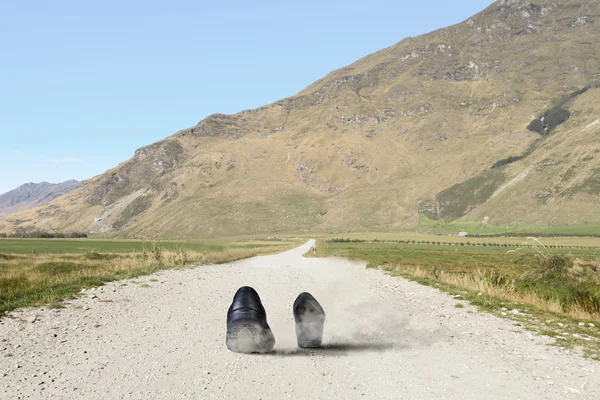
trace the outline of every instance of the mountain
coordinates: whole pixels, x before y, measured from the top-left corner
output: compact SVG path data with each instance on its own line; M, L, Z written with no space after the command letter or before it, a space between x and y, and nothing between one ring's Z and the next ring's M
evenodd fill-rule
M409 38L331 73L294 96L260 108L231 115L216 114L161 141L137 150L132 158L101 175L87 181L83 187L44 206L16 214L0 222L0 231L30 230L83 231L129 236L187 237L258 232L393 230L411 228L424 219L484 222L491 225L600 223L600 28L600 0L500 0L464 22L419 37Z
M74 180L70 180L65 182L54 184L46 182L36 183L27 183L16 188L10 191L0 195L0 218L14 213L43 205L52 201L59 197L65 195L82 186L84 183Z

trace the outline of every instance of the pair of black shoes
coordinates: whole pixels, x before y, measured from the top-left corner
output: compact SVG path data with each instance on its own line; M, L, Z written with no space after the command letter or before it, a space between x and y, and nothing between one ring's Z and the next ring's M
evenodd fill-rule
M226 344L228 349L234 352L245 353L264 353L272 351L275 342L275 338L268 324L265 310L258 294L252 287L244 286L239 289L234 296L233 301L227 313L227 325ZM302 292L294 302L293 308L298 346L302 348L312 348L321 346L324 326L325 316L323 309L316 299L310 293Z

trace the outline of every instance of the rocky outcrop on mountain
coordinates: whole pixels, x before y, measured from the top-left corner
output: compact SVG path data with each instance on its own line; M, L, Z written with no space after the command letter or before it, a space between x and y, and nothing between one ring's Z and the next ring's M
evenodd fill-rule
M176 170L185 157L185 152L180 142L174 139L159 142L136 150L134 157L122 164L115 171L110 171L99 177L89 191L87 202L92 205L101 205L106 206L111 204L121 197L126 196L143 188L154 188L160 190L165 189L169 179L164 177Z

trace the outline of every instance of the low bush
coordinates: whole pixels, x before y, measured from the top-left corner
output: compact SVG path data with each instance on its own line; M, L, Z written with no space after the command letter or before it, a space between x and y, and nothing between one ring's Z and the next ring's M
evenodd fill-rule
M539 118L534 120L528 125L527 129L542 135L547 135L552 132L555 128L569 119L571 114L568 110L564 109L558 106L547 111Z
M70 273L81 269L83 267L79 264L70 262L62 262L49 262L38 265L37 270L42 273L50 275L56 275Z
M15 238L31 238L42 239L65 238L86 238L88 237L86 233L77 232L67 233L53 233L38 231L35 232L23 233L13 233L9 235L4 234L3 238L4 237Z

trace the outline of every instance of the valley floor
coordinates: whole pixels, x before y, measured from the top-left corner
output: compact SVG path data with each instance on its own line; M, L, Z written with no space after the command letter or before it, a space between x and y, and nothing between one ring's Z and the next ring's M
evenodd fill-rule
M596 399L600 398L599 363L548 345L550 339L521 330L510 321L485 314L466 304L464 308L455 307L458 301L436 289L388 275L359 263L337 258L303 258L313 243L309 242L299 248L276 255L257 257L229 264L165 271L133 280L109 283L67 303L64 309L23 309L0 320L0 399L166 399L179 398L212 399L354 398L369 399ZM237 287L250 284L260 293L277 341L274 353L267 355L242 355L229 352L224 345L226 311ZM298 350L295 344L294 324L291 308L296 295L308 290L322 303L327 315L324 349L310 351Z

